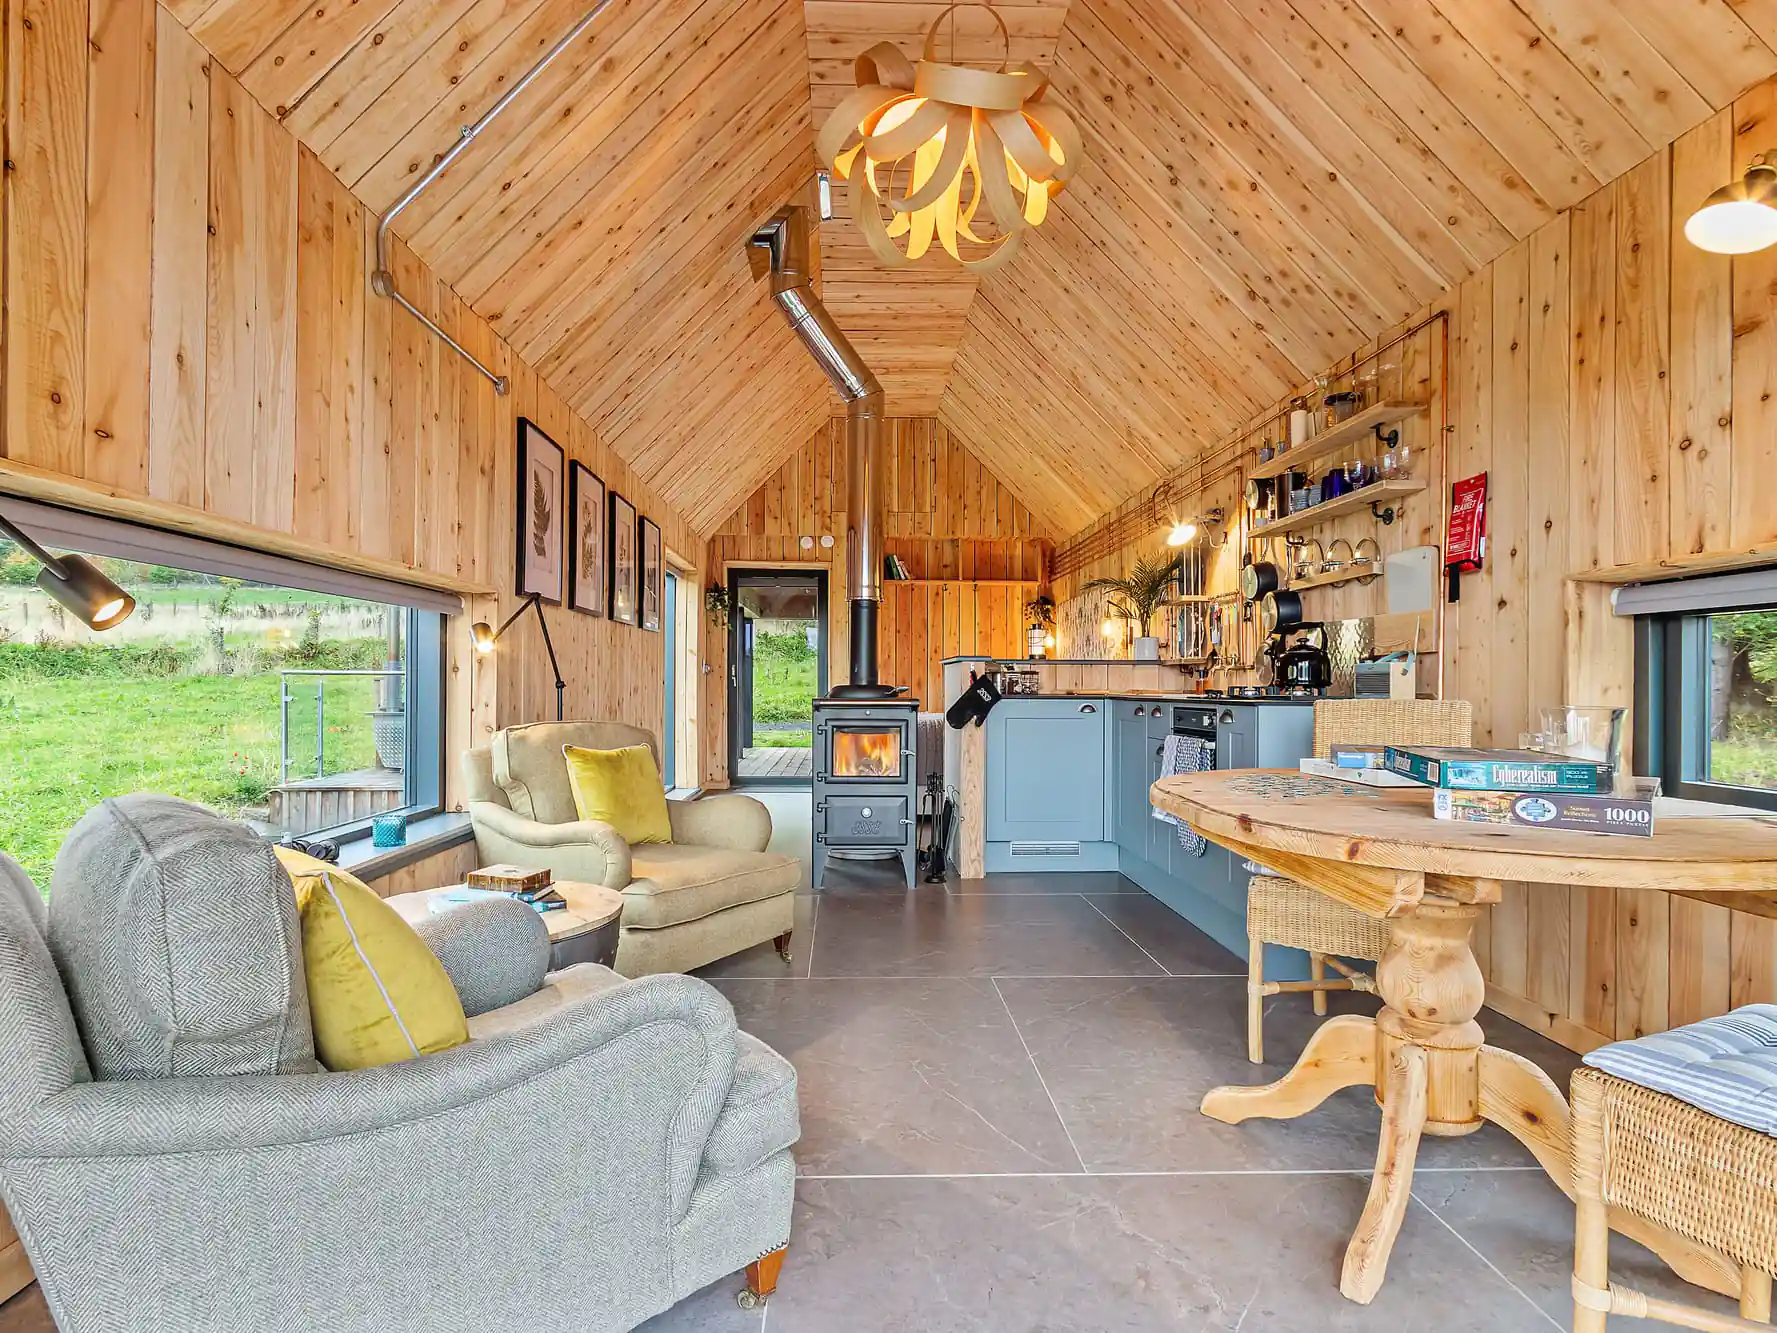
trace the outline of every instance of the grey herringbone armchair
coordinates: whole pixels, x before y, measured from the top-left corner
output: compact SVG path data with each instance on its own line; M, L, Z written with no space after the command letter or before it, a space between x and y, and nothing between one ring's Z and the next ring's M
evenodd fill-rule
M569 968L520 1001L472 1018L468 1045L381 1068L330 1074L314 1063L290 883L264 846L220 817L166 797L107 802L85 818L62 849L47 915L28 877L0 856L0 1187L62 1333L342 1330L573 1330L627 1330L709 1282L748 1265L753 1289L769 1288L789 1232L797 1129L794 1070L770 1049L736 1029L730 1005L709 985L678 975L627 982L602 967Z

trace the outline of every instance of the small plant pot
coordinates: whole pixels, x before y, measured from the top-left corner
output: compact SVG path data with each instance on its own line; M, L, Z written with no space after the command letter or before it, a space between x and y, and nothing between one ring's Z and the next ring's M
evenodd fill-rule
M1132 642L1132 659L1138 661L1159 661L1160 640L1157 636L1136 637Z

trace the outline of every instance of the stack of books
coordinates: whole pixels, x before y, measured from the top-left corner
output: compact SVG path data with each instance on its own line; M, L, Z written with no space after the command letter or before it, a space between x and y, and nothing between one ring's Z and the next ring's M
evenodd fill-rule
M1524 750L1389 746L1384 756L1387 770L1434 789L1433 815L1440 819L1499 824L1517 827L1651 837L1654 830L1654 788L1625 795L1612 792L1611 769L1602 763Z
M550 869L498 864L468 872L463 889L451 891L453 902L471 901L477 898L495 896L514 897L541 912L566 909L567 902L554 887Z
M884 578L888 581L910 581L911 577L906 565L897 555L887 554L884 558Z

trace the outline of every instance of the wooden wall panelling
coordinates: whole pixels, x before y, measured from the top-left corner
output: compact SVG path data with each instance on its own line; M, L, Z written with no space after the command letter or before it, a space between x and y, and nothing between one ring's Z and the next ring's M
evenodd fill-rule
M515 361L506 343L399 240L392 255L402 291L517 388L506 399L416 322L367 290L375 216L166 11L132 0L40 6L36 0L8 0L6 135L17 166L6 175L4 490L379 575L488 596L478 605L490 617L513 608L512 491L517 412L535 415L567 449L661 524L667 547L698 554L702 538L570 407ZM662 727L661 637L565 611L549 613L572 683L571 710ZM495 725L554 715L540 643L521 633L500 660L471 671L452 632L452 726L483 737Z
M133 490L145 489L149 416L149 381L143 370L142 350L150 338L154 210L155 78L158 10L154 0L91 0L88 49L89 141L86 200L86 280L89 300L103 302L103 317L86 320L85 476Z
M1479 739L1509 745L1549 702L1630 705L1634 670L1631 625L1611 612L1611 583L1698 558L1702 568L1758 545L1777 529L1777 508L1760 479L1771 469L1772 397L1777 388L1777 263L1771 252L1727 262L1694 250L1681 236L1688 212L1741 161L1777 142L1777 80L1760 85L1532 233L1452 291L1451 479L1486 470L1492 482L1489 558L1446 614L1442 677L1449 694L1474 703ZM1657 894L1514 884L1476 931L1491 1004L1579 1050L1777 995L1777 928L1761 917ZM1063 597L1094 573L1118 571L1157 538L1149 533L1056 582ZM1373 614L1379 594L1351 586L1325 598L1333 616ZM1212 467L1257 449L1265 431L1234 431L1207 454ZM1410 508L1405 540L1440 540L1441 505ZM1420 377L1412 348L1399 357L1403 387ZM1111 513L1145 515L1145 488ZM1328 533L1374 525L1341 518Z
M1754 478L1777 475L1777 251L1768 250L1732 260L1732 410L1733 440L1731 525L1730 540L1735 548L1777 538L1777 510L1770 505L1762 487L1746 484ZM1733 161L1744 164L1756 153L1777 147L1777 83L1766 81L1733 106Z

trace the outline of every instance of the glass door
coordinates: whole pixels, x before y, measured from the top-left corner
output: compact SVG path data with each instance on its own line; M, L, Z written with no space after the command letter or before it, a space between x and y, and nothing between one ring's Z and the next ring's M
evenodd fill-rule
M827 592L825 571L745 571L730 571L731 608L729 745L731 778L735 784L799 784L812 778L813 700L827 689Z

